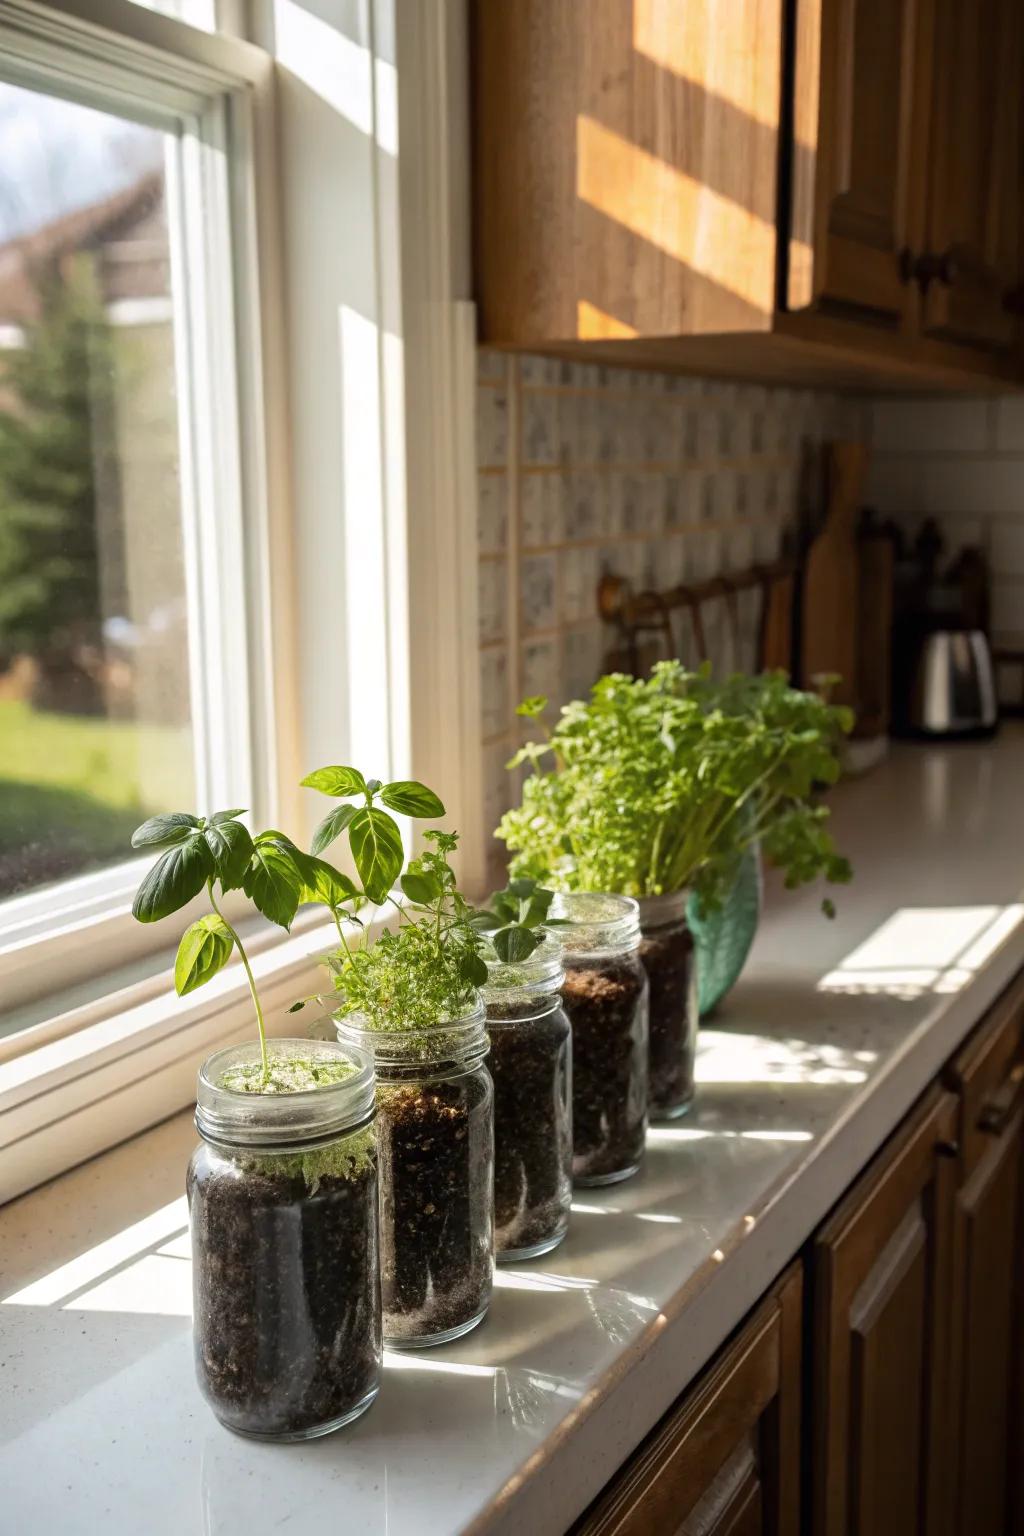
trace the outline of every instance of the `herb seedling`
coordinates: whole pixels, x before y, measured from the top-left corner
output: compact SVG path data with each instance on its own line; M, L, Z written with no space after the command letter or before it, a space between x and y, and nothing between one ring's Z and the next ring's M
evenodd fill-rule
M346 1008L364 1013L374 1030L428 1030L440 1021L458 1018L473 1000L474 989L487 982L487 968L479 953L481 941L474 919L474 910L458 892L450 858L458 843L458 833L429 830L424 835L431 848L409 864L400 881L407 903L394 903L399 913L397 929L383 932L371 947L351 948L343 937L342 951L331 959L337 990L343 994Z
M487 933L488 940L499 960L508 965L526 961L543 940L547 928L561 925L559 920L552 920L547 916L555 893L538 885L537 881L524 877L512 881L502 890L491 895L486 908L475 913L472 920L475 927Z
M595 684L589 700L567 704L547 741L525 745L509 766L527 762L534 770L524 785L521 805L505 814L497 832L513 852L512 873L547 880L566 890L606 890L642 898L694 887L708 906L718 903L742 848L759 839L768 858L783 868L788 887L822 876L837 883L850 879L850 865L838 854L826 826L828 810L814 802L816 786L838 778L837 740L852 724L851 712L789 687L781 672L714 685L707 670L689 674L676 662L658 663L646 681L612 673ZM539 720L547 701L532 697L518 713Z
M404 856L401 834L397 823L377 802L397 813L420 819L434 819L445 815L445 807L435 793L416 781L396 781L385 784L374 778L367 780L359 770L344 766L330 766L315 770L301 781L301 785L342 800L361 800L361 804L343 804L331 811L316 828L312 844L312 855L319 855L346 830L353 859L366 897L377 905L386 901L401 872Z
M357 905L360 896L353 882L322 859L304 853L284 834L271 828L253 837L239 818L245 812L229 809L206 818L179 812L152 817L136 829L131 841L134 848L162 852L141 883L133 904L133 915L139 922L157 922L186 906L205 887L213 910L190 925L180 941L174 968L175 991L182 996L205 984L223 968L236 948L248 981L259 1033L263 1087L270 1079L264 1016L252 969L241 938L219 907L214 887L223 895L241 888L261 914L288 931L300 904L316 902L328 906L343 938L340 915L345 904Z

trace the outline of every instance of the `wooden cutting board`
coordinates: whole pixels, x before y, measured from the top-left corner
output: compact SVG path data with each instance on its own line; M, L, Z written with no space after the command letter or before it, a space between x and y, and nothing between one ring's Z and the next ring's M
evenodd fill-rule
M838 674L841 680L831 694L832 701L856 707L859 651L860 568L857 531L868 452L862 443L835 442L825 447L827 504L824 523L808 551L804 569L802 599L801 671L803 686L811 688L820 674Z

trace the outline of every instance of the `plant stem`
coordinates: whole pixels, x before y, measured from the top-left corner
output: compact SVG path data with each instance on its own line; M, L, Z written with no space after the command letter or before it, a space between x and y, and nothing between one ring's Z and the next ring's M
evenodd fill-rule
M237 932L218 907L211 878L207 883L208 894L214 911L224 924L236 946L245 971L256 1015L259 1034L263 1080L264 1084L269 1080L269 1065L264 1018L252 970L242 942Z

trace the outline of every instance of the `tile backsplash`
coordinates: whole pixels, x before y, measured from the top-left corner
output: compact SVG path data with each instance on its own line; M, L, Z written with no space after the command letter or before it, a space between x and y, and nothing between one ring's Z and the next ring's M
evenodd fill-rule
M731 384L481 350L478 355L477 430L481 716L487 835L515 793L505 763L520 738L514 705L527 694L547 694L555 706L588 691L615 637L596 615L596 583L606 571L626 578L637 587L663 588L775 558L797 507L804 445L837 436L864 435L864 405L823 392ZM712 662L750 666L754 656L734 655L725 624L707 627ZM752 650L753 624L742 631Z

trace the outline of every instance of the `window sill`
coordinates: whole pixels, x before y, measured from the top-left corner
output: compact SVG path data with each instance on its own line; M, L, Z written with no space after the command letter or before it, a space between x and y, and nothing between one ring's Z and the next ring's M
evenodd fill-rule
M202 990L179 999L170 988L166 969L82 1007L52 1016L47 1022L0 1043L19 1052L0 1060L0 1204L194 1103L195 1077L200 1062L213 1050L246 1037L253 1030L251 1002L242 967L235 961ZM337 939L333 924L310 921L287 937L254 950L250 957L271 1035L307 1034L315 1015L290 1016L286 1010L297 998L315 993L324 985L320 956Z

